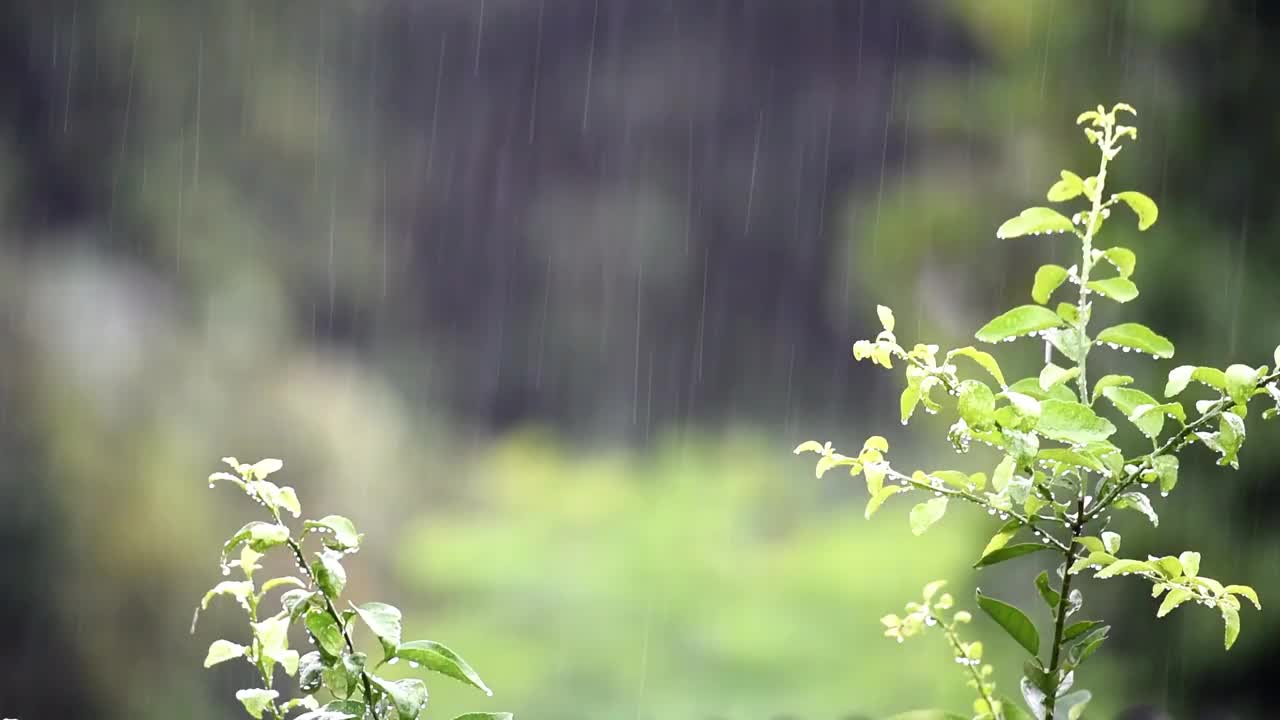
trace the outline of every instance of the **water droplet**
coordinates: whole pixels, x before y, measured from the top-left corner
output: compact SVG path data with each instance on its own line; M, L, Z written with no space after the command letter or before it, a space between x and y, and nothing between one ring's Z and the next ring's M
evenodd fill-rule
M214 489L215 485L213 482L209 482L208 487L210 489Z
M420 666L418 662L413 661L409 661L408 664L410 668L415 669L419 668Z
M1160 493L1161 497L1167 497L1169 496L1169 492L1167 491L1163 491Z
M388 662L388 664L392 664L393 665L398 663L400 658L396 657L392 657Z

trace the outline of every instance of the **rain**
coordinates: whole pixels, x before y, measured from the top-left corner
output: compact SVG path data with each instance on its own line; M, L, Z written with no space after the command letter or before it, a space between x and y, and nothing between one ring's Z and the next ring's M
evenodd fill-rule
M1045 611L1031 579L1053 552L974 571L979 552L1010 513L961 503L919 537L906 518L912 503L954 496L950 484L888 477L902 493L866 520L867 483L843 470L821 475L790 450L811 438L855 451L869 435L887 436L895 468L992 473L1002 454L978 428L957 423L954 397L900 418L905 370L854 361L853 343L881 333L876 305L892 306L900 345L974 346L997 355L1011 383L1062 360L1055 329L979 343L973 332L1009 308L1030 303L1033 274L1046 262L1071 268L1058 297L1092 303L1095 328L1140 321L1177 345L1177 357L1134 343L1086 339L1089 380L1120 374L1159 399L1174 366L1272 365L1280 330L1277 100L1268 80L1280 65L1280 11L1258 0L448 0L314 1L15 0L0 8L0 537L5 562L0 718L207 719L244 716L235 693L259 681L249 663L201 667L212 641L251 642L240 605L215 602L190 621L206 590L240 571L222 543L271 504L212 481L223 457L284 459L273 480L296 489L308 517L345 515L364 533L364 553L341 549L351 602L390 601L404 612L404 639L445 642L482 672L493 698L415 661L388 660L385 678L423 677L431 691L424 718L505 710L527 720L853 720L936 706L968 714L970 657L952 655L941 635L893 642L879 621L943 577L958 606L973 609L976 584L1013 603ZM1084 584L1080 618L1107 617L1110 640L1074 680L1094 693L1087 717L1256 719L1280 705L1269 661L1280 653L1278 621L1246 604L1240 641L1224 653L1220 615L1192 606L1158 619L1148 588L1132 577ZM1280 589L1280 534L1266 509L1280 500L1280 424L1259 417L1275 400L1259 392L1236 470L1203 445L1185 451L1177 488L1147 487L1160 527L1129 511L1101 518L1135 558L1201 551L1207 574L1253 585L1267 605ZM1044 197L1064 168L1089 177L1098 157L1074 121L1082 109L1131 103L1139 133L1107 171L1107 193L1140 188L1160 204L1159 223L1140 233L1123 203L1107 215L1100 246L1134 249L1139 297L1119 305L1094 287L1075 243L1090 209L1061 205L1065 224L1002 240L995 229ZM973 618L1001 693L1018 698L1023 652L986 617ZM1199 375L1179 400L1192 417L1213 407L1214 385ZM1102 400L1095 407L1144 453L1149 440ZM285 554L263 558L264 573L314 575ZM294 698L298 682L280 672L274 690ZM1035 617L1047 644L1054 618Z

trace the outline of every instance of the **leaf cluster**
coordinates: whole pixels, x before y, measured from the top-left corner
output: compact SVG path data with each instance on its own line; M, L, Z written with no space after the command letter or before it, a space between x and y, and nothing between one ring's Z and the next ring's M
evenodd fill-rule
M1094 578L1133 577L1149 581L1161 617L1190 600L1220 612L1224 625L1224 644L1229 650L1240 633L1241 598L1261 609L1257 593L1249 586L1225 584L1200 574L1200 554L1193 551L1143 559L1120 557L1121 536L1111 528L1115 511L1131 510L1158 526L1155 496L1166 498L1178 485L1181 453L1197 446L1215 454L1219 466L1239 467L1250 403L1258 398L1270 405L1261 413L1264 420L1280 414L1280 347L1275 351L1275 368L1234 363L1223 368L1184 365L1173 368L1161 393L1140 389L1130 375L1106 374L1090 383L1089 362L1093 351L1115 351L1165 360L1175 356L1174 342L1138 322L1116 322L1095 332L1089 325L1094 315L1115 312L1105 304L1123 305L1139 297L1136 252L1123 246L1097 247L1100 233L1117 206L1133 212L1140 232L1149 229L1159 218L1156 202L1139 191L1107 192L1108 167L1138 130L1120 120L1135 109L1122 103L1085 112L1076 119L1100 155L1098 171L1085 177L1064 169L1045 195L1051 203L1083 202L1085 207L1073 213L1043 206L1028 208L998 227L998 238L1067 235L1080 245L1079 261L1069 267L1046 263L1034 272L1029 302L1000 314L975 332L976 341L992 345L1033 337L1046 343L1045 362L1036 374L1011 381L994 354L971 345L943 352L938 345L919 343L909 348L897 340L894 312L883 304L876 309L882 328L874 339L856 341L852 355L889 369L902 365L906 383L899 402L900 420L906 426L918 410L954 416L946 437L956 452L967 454L974 442L993 450L989 473L951 469L899 471L888 459L889 443L882 435L869 438L857 454L842 454L830 443L804 442L794 452L818 454L817 476L839 467L867 480L867 519L895 496L916 496L908 521L918 536L940 521L953 503L971 504L1004 521L974 562L979 569L1047 551L1061 556L1055 578L1043 571L1033 581L1054 627L1050 641L1044 644L1033 620L1021 609L979 592L977 606L1029 654L1020 686L1026 711L987 697L979 681L974 720L1029 716L1042 720L1079 717L1091 697L1086 690L1071 691L1075 671L1103 644L1110 628L1098 620L1067 621L1083 607L1083 595L1072 580L1088 570ZM925 602L889 626L889 634L901 641L932 621L927 588ZM1184 405L1193 382L1203 396Z
M251 718L281 720L298 711L292 720L416 720L428 705L428 689L421 678L391 679L378 674L380 669L404 661L410 667L442 674L493 695L476 671L458 654L435 640L402 640L402 611L384 602L350 603L341 599L347 584L346 560L359 551L363 537L350 519L336 514L304 521L296 534L284 518L299 518L303 511L294 488L279 486L267 478L284 467L279 459L265 459L251 465L230 457L222 459L233 471L210 474L209 488L223 482L235 486L267 512L268 520L248 522L224 542L220 563L224 577L237 569L244 579L221 581L205 594L193 618L192 632L199 615L215 598L226 596L236 601L247 615L250 639L247 645L220 638L209 646L204 667L240 659L255 667L262 686L237 690L236 697ZM254 574L263 567L257 562L272 550L287 554L294 562L298 574L270 578L259 585ZM275 684L277 668L296 680L300 695L284 701ZM380 650L376 664L355 645L360 626L375 639ZM289 630L299 624L315 649L303 654L290 647ZM468 713L454 720L512 720L510 713ZM264 604L275 590L283 590L274 603L279 609L267 616Z

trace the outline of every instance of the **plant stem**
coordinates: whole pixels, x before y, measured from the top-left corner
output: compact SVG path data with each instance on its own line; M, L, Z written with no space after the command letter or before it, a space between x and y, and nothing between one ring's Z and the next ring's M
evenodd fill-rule
M273 680L272 673L268 672L262 661L262 646L255 629L253 641L253 651L255 659L255 665L263 681L265 689L269 690L273 689ZM256 624L258 620L258 602L255 592L250 592L247 601L249 605L249 615L251 624ZM284 720L283 715L276 705L274 699L268 702L267 708L277 720Z
M351 635L331 599L322 590L321 594L324 598L326 610L341 630L346 647L350 653L354 654L355 650ZM374 703L368 673L361 670L361 678L366 705L371 709ZM300 544L291 537L286 542L303 568L308 567ZM314 574L308 571L307 576L309 581L314 583ZM279 522L278 514L276 520Z
M985 508L999 512L1014 518L1033 530L1036 530L1036 519L1048 522L1061 522L1058 518L1035 515L1023 515L1014 510L1005 510L996 508L983 498L977 495L960 490L943 487L936 487L918 480L887 467L885 477L906 483L918 489L934 492L948 497L961 499ZM1044 538L1048 540L1049 544L1064 552L1068 552L1071 548L1046 531L1041 531Z
M1111 503L1140 478L1146 462L1151 458L1178 448L1197 430L1215 420L1233 403L1230 398L1223 397L1198 418L1189 423L1149 454L1130 464L1137 465L1137 469L1130 473L1094 503L1085 521L1094 519L1109 507ZM1255 384L1255 388L1280 380L1280 367L1270 374L1258 380Z
M989 709L994 713L996 706L996 700L988 691L981 675L977 669L977 664L963 663L972 677L979 695L987 704ZM945 624L942 619L931 614L930 616L942 628L957 658L968 660L968 656L955 630L954 624L950 625Z
M1053 720L1059 681L1057 675L1061 659L1061 651L1069 602L1069 597L1073 575L1069 572L1064 572L1056 614L1050 662L1048 672L1053 681L1053 690L1046 699L1045 720ZM1083 492L1077 501L1077 519L1071 528L1071 536L1068 549L1064 553L1065 568L1069 569L1074 560L1076 541L1082 534L1085 523Z
M1087 359L1091 346L1086 330L1088 322L1088 283L1093 263L1092 250L1092 243L1098 218L1103 209L1103 193L1105 185L1108 156L1114 138L1111 124L1104 127L1104 133L1098 144L1101 151L1101 158L1092 200L1092 207L1086 220L1086 226L1082 241L1082 259L1079 278L1080 289L1077 306L1078 315L1076 328L1080 342L1078 365L1080 371L1077 379L1081 403L1089 405L1090 401L1087 376Z

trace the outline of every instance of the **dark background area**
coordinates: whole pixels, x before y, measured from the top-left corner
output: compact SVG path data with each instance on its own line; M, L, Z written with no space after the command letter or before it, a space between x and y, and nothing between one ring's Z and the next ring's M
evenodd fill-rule
M17 717L235 717L233 670L198 667L214 631L237 632L232 608L189 637L190 608L217 578L216 547L249 510L203 483L222 455L281 457L307 508L349 514L371 538L352 592L392 597L474 662L499 694L491 704L523 718L877 716L929 701L967 708L962 680L940 646L893 647L875 624L935 577L949 577L964 598L968 562L992 529L978 516L912 538L897 508L864 523L858 484L814 480L789 449L810 436L852 446L879 427L924 466L951 459L936 421L908 440L895 419L900 377L851 362L850 342L876 332L875 303L894 306L902 338L958 346L999 309L1025 300L1034 266L1071 257L1063 241L995 241L994 227L1040 197L1062 166L1084 173L1095 161L1072 122L1079 110L1123 100L1138 107L1139 141L1120 156L1113 179L1155 197L1161 221L1147 234L1108 225L1111 241L1137 250L1141 298L1123 309L1176 341L1179 364L1266 363L1280 335L1275 167L1280 159L1278 6L1260 1L866 0L399 0L309 3L14 0L0 5L0 550L7 639L0 647L0 714ZM1186 718L1268 718L1277 701L1270 660L1280 651L1272 615L1245 611L1243 641L1224 655L1216 616L1189 608L1157 622L1145 587L1093 583L1086 608L1114 620L1106 659L1085 672L1098 718L1143 705ZM1237 473L1192 461L1156 532L1126 519L1126 555L1202 550L1208 574L1255 585L1266 602L1280 590L1276 426L1257 424ZM484 704L433 686L433 716ZM1116 364L1151 388L1169 369ZM1010 349L1025 374L1037 372L1038 348ZM1015 574L981 579L1029 600ZM1012 692L1018 676L1010 662L1000 680Z

